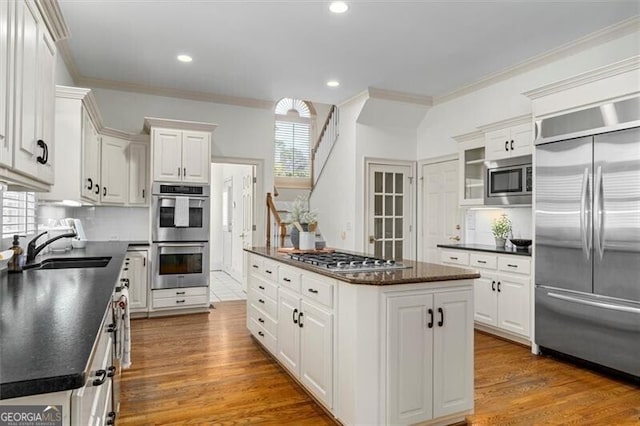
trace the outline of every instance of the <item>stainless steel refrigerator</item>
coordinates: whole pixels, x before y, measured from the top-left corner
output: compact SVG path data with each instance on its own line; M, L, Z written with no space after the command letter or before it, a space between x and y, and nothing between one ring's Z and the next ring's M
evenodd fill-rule
M640 98L633 98L539 121L537 127L535 174L535 341L543 349L547 348L640 377Z

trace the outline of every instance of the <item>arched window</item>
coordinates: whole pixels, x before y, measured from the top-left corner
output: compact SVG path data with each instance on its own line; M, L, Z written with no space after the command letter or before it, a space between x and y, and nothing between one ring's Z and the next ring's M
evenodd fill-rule
M275 106L275 138L274 161L274 173L277 186L288 187L311 187L311 140L313 128L312 108L307 102L297 99L283 98Z

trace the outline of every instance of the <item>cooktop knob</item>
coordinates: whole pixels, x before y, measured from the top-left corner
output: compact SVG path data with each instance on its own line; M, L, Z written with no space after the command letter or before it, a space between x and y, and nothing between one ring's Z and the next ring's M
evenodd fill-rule
M365 267L370 265L371 263L371 261L369 260L365 260L363 261L362 262L362 266L366 266Z
M392 259L388 260L387 259L386 264L389 266L391 266L395 264L395 260L390 260Z
M376 260L375 261L375 266L380 266L384 265L384 261L382 260L378 260L380 259Z
M338 261L336 265L339 268L343 268L347 266L347 263L343 261Z
M360 265L360 262L356 261L351 261L350 264L350 266L355 267Z

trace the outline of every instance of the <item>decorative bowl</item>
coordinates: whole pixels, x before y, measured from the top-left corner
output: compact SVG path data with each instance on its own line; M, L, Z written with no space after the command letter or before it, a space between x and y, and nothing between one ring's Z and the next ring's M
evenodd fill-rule
M510 242L518 249L526 249L532 244L532 240L530 239L509 239Z

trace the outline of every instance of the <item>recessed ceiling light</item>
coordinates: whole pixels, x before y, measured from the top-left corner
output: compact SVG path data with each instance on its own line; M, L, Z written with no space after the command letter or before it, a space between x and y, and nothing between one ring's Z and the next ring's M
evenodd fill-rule
M177 56L177 59L182 62L187 63L192 62L193 58L191 56L184 54L182 54Z
M326 83L328 87L337 87L341 84L336 80L331 80Z
M330 4L329 9L330 11L334 13L339 14L346 12L349 8L349 7L346 2L340 1L335 1Z

